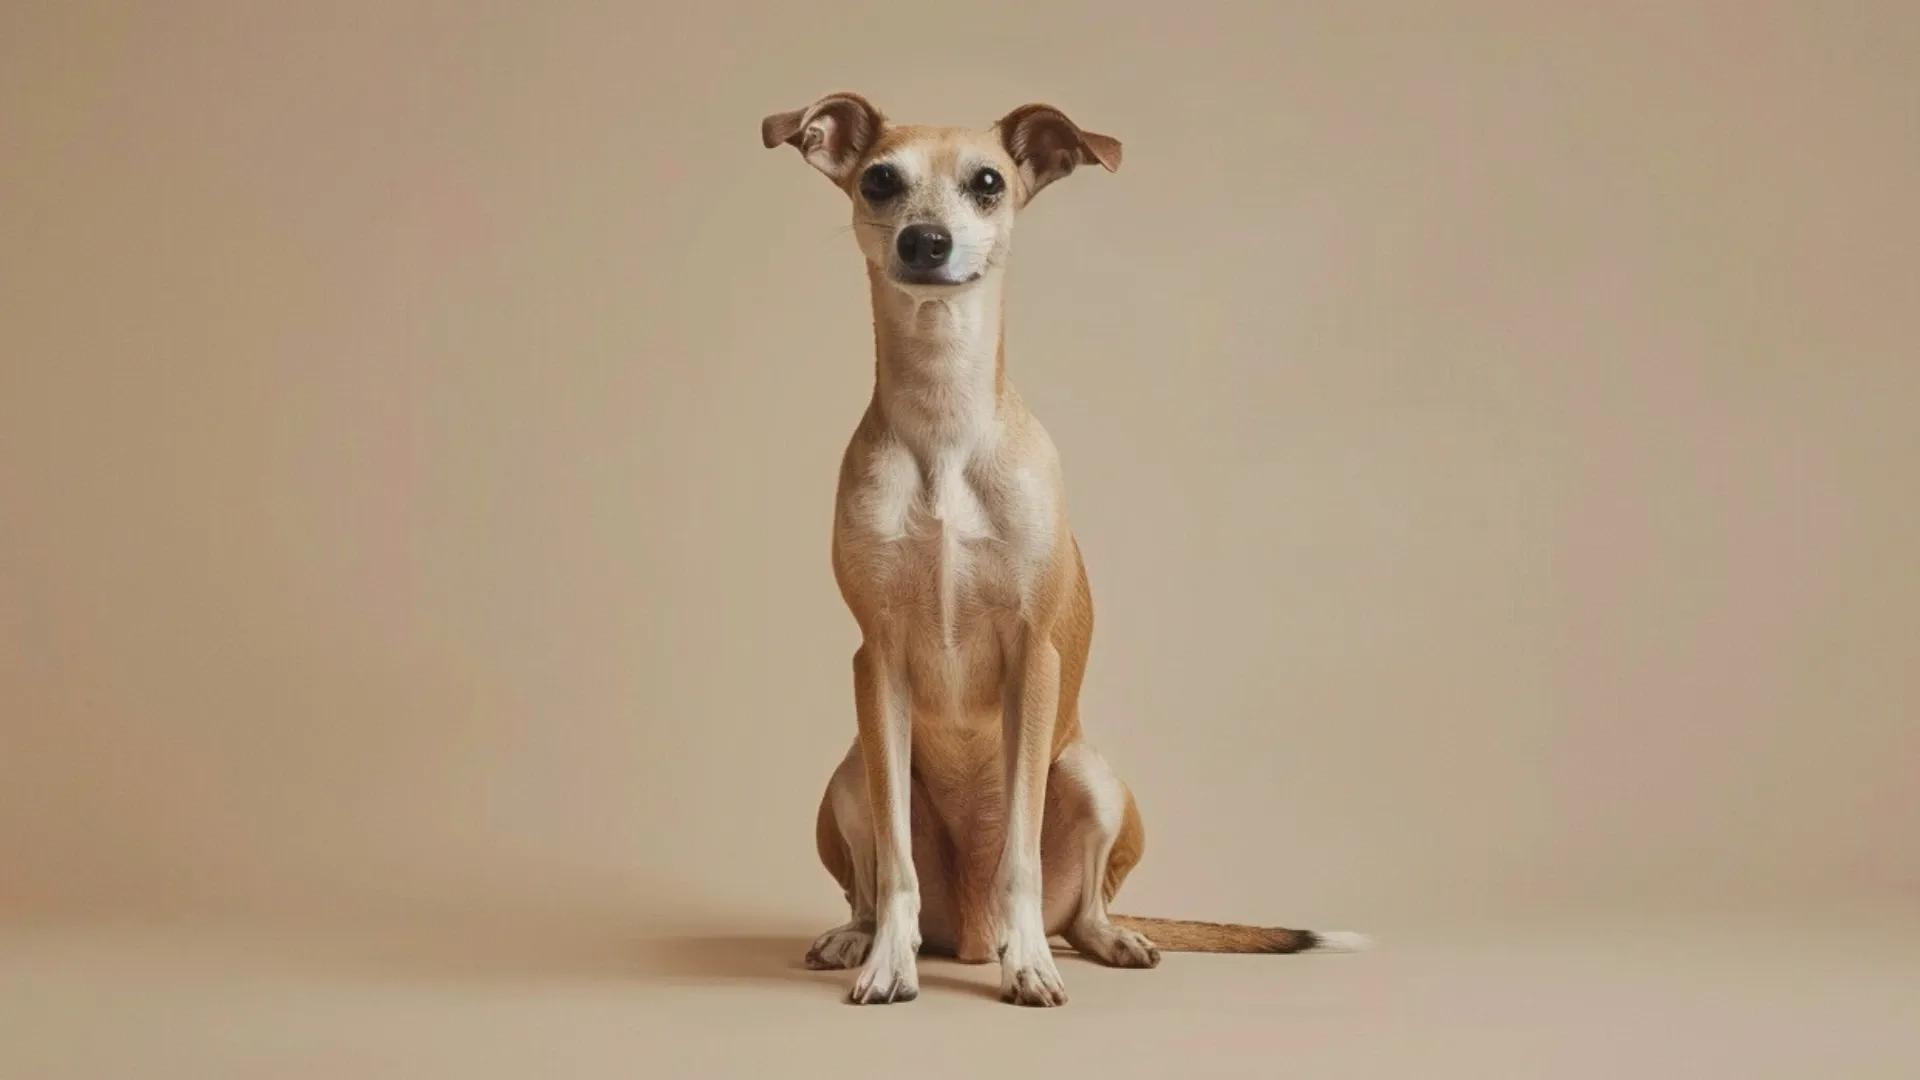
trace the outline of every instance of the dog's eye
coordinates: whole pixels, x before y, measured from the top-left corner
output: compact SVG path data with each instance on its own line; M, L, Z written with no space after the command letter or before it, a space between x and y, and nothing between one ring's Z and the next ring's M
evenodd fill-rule
M884 202L898 194L903 186L898 172L892 166L884 164L874 164L863 173L860 184L860 190L865 198L874 203Z
M1004 179L996 170L989 168L982 168L972 176L968 184L969 192L981 198L992 198L1002 193L1004 189Z

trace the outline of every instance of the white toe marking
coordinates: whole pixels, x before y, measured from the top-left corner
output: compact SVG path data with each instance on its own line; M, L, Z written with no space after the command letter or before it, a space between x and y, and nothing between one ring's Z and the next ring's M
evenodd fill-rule
M857 966L863 962L871 945L872 933L857 924L850 923L825 932L814 942L807 955L808 966L818 969L843 969Z
M1067 999L1063 983L1045 935L1035 930L1031 920L1019 920L1008 931L1001 949L1002 979L1002 995L1004 999L1020 1004L1046 1006L1064 1004Z
M854 1002L863 1004L913 1000L918 994L917 966L915 956L917 943L896 929L891 931L883 928L876 935L866 960L856 980L850 997ZM900 924L896 919L892 925L896 927Z

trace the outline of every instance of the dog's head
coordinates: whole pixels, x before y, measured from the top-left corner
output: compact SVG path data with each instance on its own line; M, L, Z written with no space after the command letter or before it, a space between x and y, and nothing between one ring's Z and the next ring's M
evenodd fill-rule
M1002 265L1009 252L1014 215L1042 189L1082 164L1100 164L1111 172L1121 164L1121 144L1113 137L1082 130L1058 109L1037 103L1016 108L988 130L894 125L860 95L837 92L804 109L771 115L762 122L762 141L768 148L788 144L850 196L854 232L864 256L884 280L909 293L935 296L963 289Z

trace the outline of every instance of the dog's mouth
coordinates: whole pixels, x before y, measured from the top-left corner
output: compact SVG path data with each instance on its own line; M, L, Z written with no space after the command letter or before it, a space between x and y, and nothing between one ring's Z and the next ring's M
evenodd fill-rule
M935 271L918 271L897 267L889 270L889 275L893 281L899 284L923 288L957 288L974 283L982 277L982 273L977 271L958 278L948 276Z

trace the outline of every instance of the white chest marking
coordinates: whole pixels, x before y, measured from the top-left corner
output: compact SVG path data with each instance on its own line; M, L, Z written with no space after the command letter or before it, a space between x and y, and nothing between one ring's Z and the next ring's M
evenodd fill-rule
M931 512L934 519L939 522L943 533L961 540L976 540L992 536L991 523L979 495L967 479L963 463L954 455L938 464L934 473Z
M895 542L928 528L963 541L993 538L992 522L978 493L967 479L963 460L957 455L942 455L925 474L911 452L897 444L875 455L870 470L870 484L862 506L865 524L879 540Z
M882 542L923 544L923 557L930 560L941 639L948 648L955 647L962 597L972 575L974 554L967 546L970 542L996 539L991 520L980 494L967 477L965 457L958 453L940 453L925 469L907 448L896 444L877 454L871 467L869 491L864 505L865 523Z
M919 469L912 456L904 447L895 445L878 452L870 463L869 484L862 507L865 524L877 539L889 542L901 540L906 536L910 518L922 495L922 484Z

